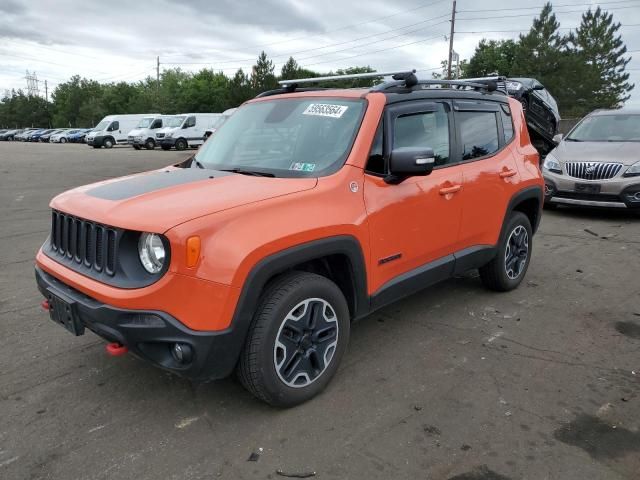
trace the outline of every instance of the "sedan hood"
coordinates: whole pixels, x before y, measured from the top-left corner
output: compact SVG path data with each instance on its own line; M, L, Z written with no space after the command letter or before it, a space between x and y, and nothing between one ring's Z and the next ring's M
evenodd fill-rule
M162 233L177 225L199 217L236 207L314 188L318 181L314 178L276 178L251 176L213 170L172 168L159 170L101 182L73 189L54 198L51 203L51 207L66 213L107 225L134 230Z
M632 165L640 160L640 143L636 142L577 142L563 140L551 154L555 156L559 161L566 162L584 161L593 162L612 162L621 163L625 165Z

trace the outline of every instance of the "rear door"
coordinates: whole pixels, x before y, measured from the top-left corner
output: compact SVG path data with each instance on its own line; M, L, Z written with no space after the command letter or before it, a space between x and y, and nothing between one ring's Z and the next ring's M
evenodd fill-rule
M372 292L379 292L381 287L388 288L400 280L420 279L427 270L432 270L438 278L429 278L434 281L448 277L453 267L452 256L458 237L462 207L462 166L450 164L455 135L450 102L422 102L413 101L388 107L378 131L366 170L364 186L364 195L371 233L370 283ZM436 166L429 176L411 177L398 184L387 184L384 179L387 172L388 159L393 149L404 147L431 147L436 155Z
M459 149L455 155L462 162L464 183L464 203L460 234L460 247L465 248L497 244L506 208L520 178L512 150L514 131L509 105L497 102L485 101L457 101L454 105Z

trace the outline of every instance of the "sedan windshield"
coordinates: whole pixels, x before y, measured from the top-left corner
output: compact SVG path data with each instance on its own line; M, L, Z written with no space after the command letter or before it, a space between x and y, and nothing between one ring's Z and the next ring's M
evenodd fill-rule
M569 135L566 140L571 141L598 142L640 142L640 114L613 114L609 115L599 115L587 117L580 122Z
M295 99L278 99L251 103L241 108L223 124L195 155L195 164L205 168L246 172L261 172L280 177L314 177L333 173L343 164L350 151L363 115L365 106L364 101L339 98L299 98Z

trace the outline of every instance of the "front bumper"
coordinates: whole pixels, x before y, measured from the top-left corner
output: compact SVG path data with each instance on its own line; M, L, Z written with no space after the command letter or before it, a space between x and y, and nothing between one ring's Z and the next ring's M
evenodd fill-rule
M640 177L616 177L610 180L590 181L572 177L565 174L559 174L544 170L545 190L545 203L552 204L628 209L640 209ZM580 191L576 191L576 184L585 185L591 184L600 186L600 191L596 193Z
M119 308L105 304L78 291L36 266L35 273L38 289L50 302L53 296L65 299L74 311L77 318L82 325L107 341L120 343L128 348L135 355L161 368L196 381L207 381L226 377L233 372L244 343L244 332L240 329L229 328L221 331L198 331L190 329L168 313L154 310L135 310ZM174 359L171 349L176 342L191 348L191 361L181 364Z
M173 138L166 138L165 136L165 138L158 140L155 141L159 142L162 147L174 147L175 145L176 140Z
M87 137L86 136L87 141L86 143L90 146L103 146L104 136L96 136L91 138Z

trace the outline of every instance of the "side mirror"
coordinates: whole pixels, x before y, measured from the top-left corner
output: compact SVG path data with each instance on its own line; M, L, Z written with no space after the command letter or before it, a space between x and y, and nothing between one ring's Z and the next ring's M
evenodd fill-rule
M560 143L561 142L563 138L563 134L561 133L557 133L552 139L552 140L556 145Z
M542 84L538 83L533 86L533 90L544 90L545 87Z
M432 148L427 147L421 148L406 147L394 149L391 153L389 161L389 175L385 178L385 182L391 184L397 184L412 176L425 176L431 173L435 165L435 156Z

